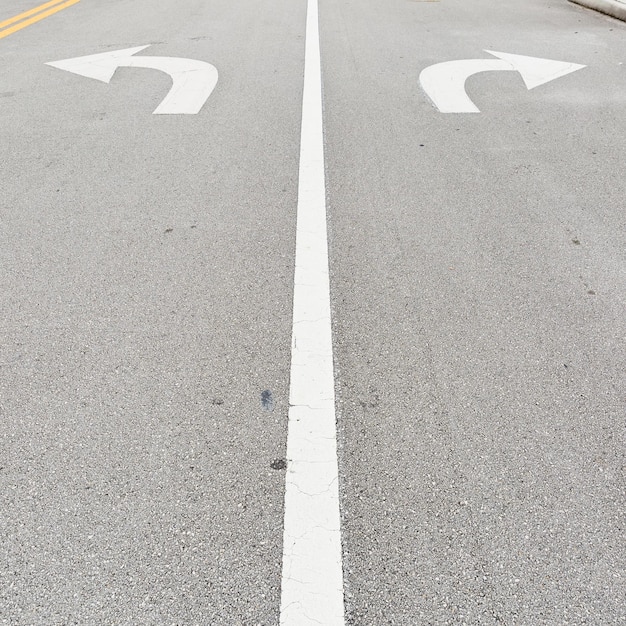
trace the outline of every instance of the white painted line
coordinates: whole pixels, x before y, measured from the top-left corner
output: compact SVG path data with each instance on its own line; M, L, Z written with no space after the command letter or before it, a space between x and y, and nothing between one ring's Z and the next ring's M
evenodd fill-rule
M343 588L334 387L325 190L321 75L317 0L308 0L297 222L294 301L286 487L280 625L285 626L344 626Z

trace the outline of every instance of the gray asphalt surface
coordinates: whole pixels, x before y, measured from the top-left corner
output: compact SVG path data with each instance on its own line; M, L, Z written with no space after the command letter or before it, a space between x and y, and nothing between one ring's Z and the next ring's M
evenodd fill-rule
M278 621L284 482L284 471L271 469L270 462L285 455L296 198L305 5L285 2L166 2L83 2L0 41L0 161L2 165L0 404L0 624L104 624L272 624ZM218 67L222 77L201 116L152 116L152 112L170 88L170 78L156 71L120 69L109 86L46 66L45 62L152 43L146 54L202 59ZM4 3L1 10L8 18L29 6ZM273 395L274 411L264 409L260 398L266 389Z
M333 294L338 374L347 607L351 624L497 625L616 624L626 621L625 465L626 333L626 187L624 178L626 113L626 25L564 2L350 2L346 0L321 5ZM436 62L487 57L486 49L586 64L590 67L528 92L517 74L492 72L471 78L466 85L482 114L440 115L421 91L417 79L422 69Z
M320 0L331 279L334 325L347 622L353 626L626 624L626 376L626 178L626 25L562 0L445 0L441 2ZM305 1L84 1L0 42L0 625L276 625L279 611L284 471L270 465L285 456L304 37ZM110 86L49 67L46 62L147 44L146 55L196 58L216 65L221 80L198 116L152 116L169 87L169 77L150 70L118 69ZM489 56L482 49L583 63L589 67L528 92L515 72L492 72L470 78L466 86L481 115L438 114L418 85L419 72L432 63ZM35 2L4 0L0 21L34 6Z

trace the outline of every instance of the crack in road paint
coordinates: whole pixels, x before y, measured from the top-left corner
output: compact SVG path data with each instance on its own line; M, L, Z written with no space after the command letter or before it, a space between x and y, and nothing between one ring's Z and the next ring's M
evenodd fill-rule
M284 534L280 626L302 626L308 622L334 626L344 626L343 582L338 482L335 401L326 215L321 76L317 0L308 0L305 61L296 236L296 254L294 284L292 350L290 378Z

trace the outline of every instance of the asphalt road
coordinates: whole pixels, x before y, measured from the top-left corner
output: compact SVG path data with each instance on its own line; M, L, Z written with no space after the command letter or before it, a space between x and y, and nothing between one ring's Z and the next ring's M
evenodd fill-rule
M626 622L626 401L626 24L560 0L320 1L326 182L346 625L614 625ZM279 622L298 176L306 7L305 0L82 1L4 38L1 22L35 6L30 0L4 0L0 14L0 625L180 625L273 626ZM192 58L218 67L219 82L199 115L151 115L172 84L165 73L120 67L108 85L44 65L48 62L150 44L144 55ZM419 85L420 71L442 61L490 58L484 49L569 62L587 67L529 91L517 72L486 72L469 78L465 87L480 114L440 114Z

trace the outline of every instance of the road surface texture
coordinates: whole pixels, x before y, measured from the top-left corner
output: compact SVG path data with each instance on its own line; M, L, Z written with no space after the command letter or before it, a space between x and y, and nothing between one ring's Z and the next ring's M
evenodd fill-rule
M626 625L626 24L562 0L388 0L319 0L327 212L346 625L357 626ZM81 0L13 33L2 23L35 7L36 0L4 0L0 12L0 621L10 626L122 625L276 626L280 621L295 254L307 1ZM120 66L109 85L46 65L60 60L148 45L138 56L189 58L212 64L220 71L217 86L198 115L152 115L173 82L165 72ZM488 71L469 77L464 89L481 113L441 113L419 83L422 70L442 62L494 58L486 50L586 66L529 91L517 71ZM282 626L307 626L315 620L302 617Z

